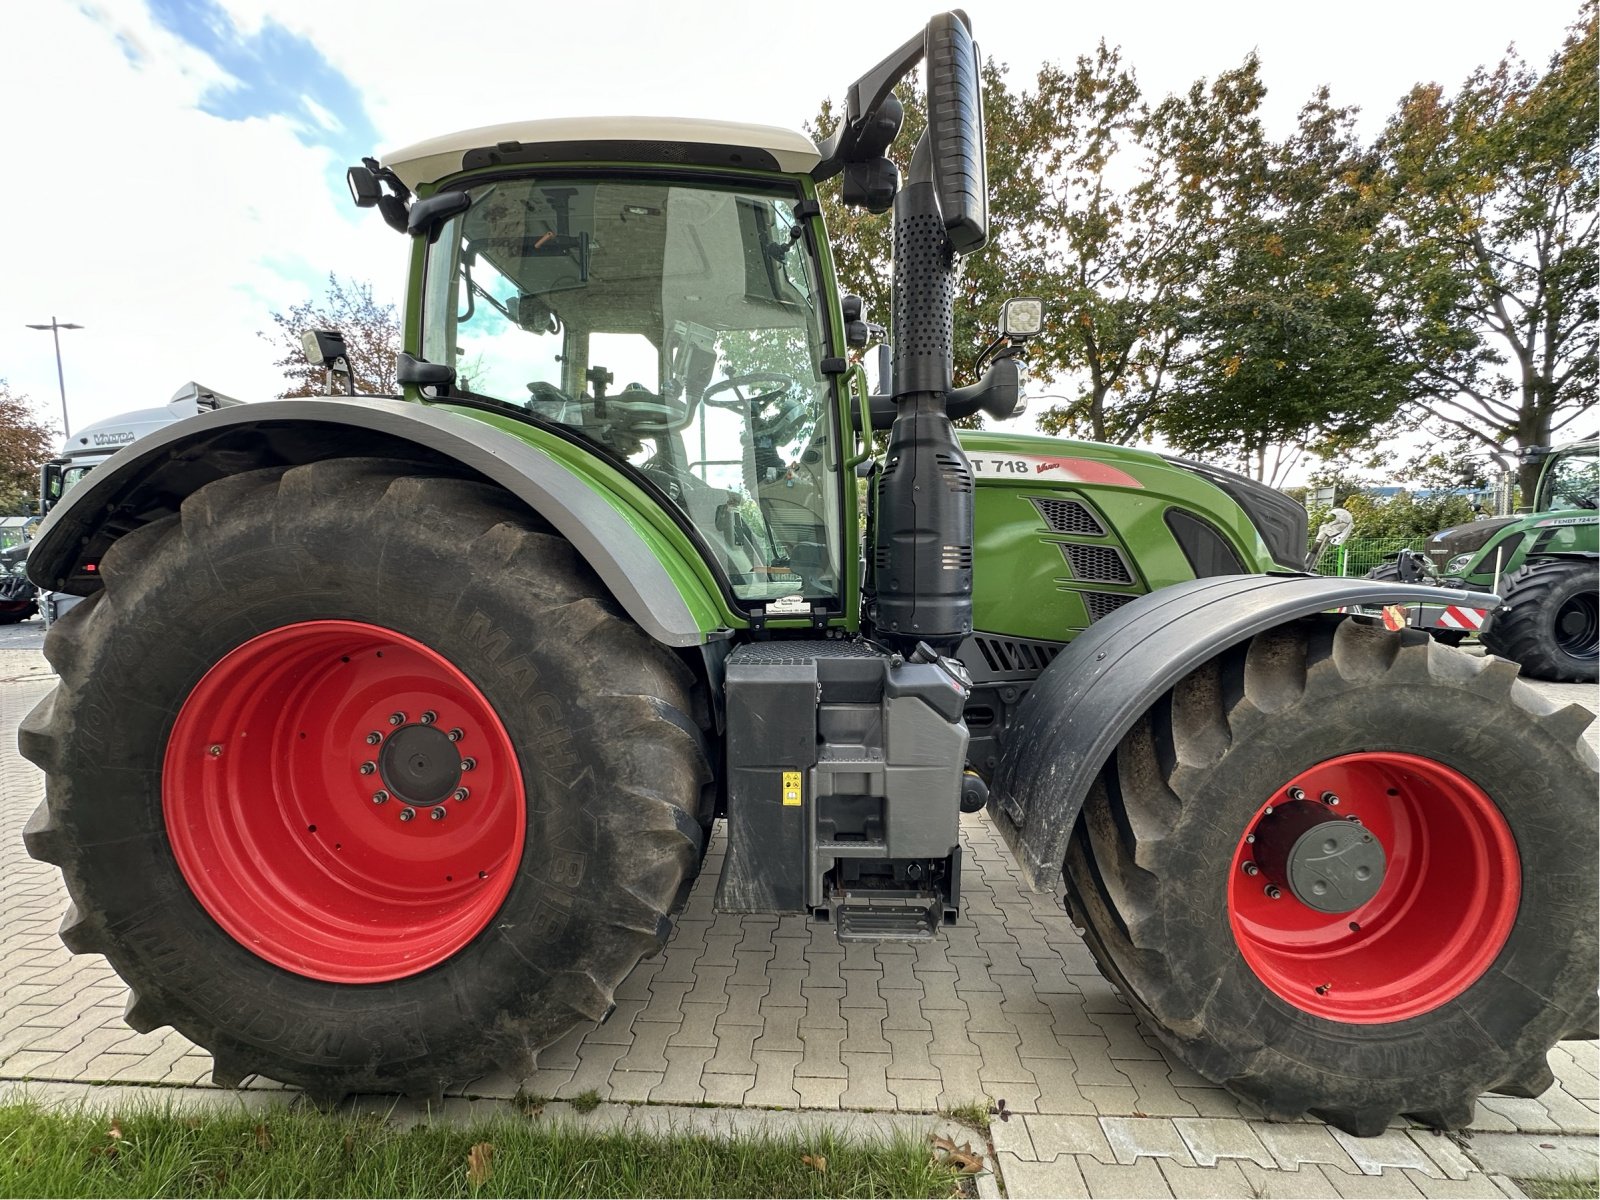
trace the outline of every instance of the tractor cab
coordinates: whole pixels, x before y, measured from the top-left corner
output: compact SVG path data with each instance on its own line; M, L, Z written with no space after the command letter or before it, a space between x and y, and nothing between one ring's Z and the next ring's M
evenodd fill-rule
M807 224L818 209L800 172L816 161L817 149L799 135L760 127L674 121L632 122L631 145L615 153L638 155L640 132L676 145L665 166L651 169L541 165L596 134L565 121L542 121L440 138L389 157L388 166L408 187L436 189L412 208L441 215L412 222L422 260L419 345L401 378L428 385L434 398L512 412L609 461L690 527L736 601L780 607L786 597L832 609L841 601L842 489L833 379L822 370L831 353L825 315L830 303Z

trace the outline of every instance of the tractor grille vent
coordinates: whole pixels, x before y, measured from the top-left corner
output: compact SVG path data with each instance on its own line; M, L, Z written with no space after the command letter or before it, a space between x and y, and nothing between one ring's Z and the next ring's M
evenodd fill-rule
M973 554L971 546L951 545L944 545L941 551L941 567L946 570L959 570L970 569L973 564Z
M1054 532L1098 537L1105 536L1105 529L1090 510L1083 503L1073 500L1035 498L1032 502L1037 508L1049 529Z
M1136 597L1128 595L1085 591L1080 594L1092 622L1104 618Z
M973 640L990 670L997 673L1035 673L1043 670L1059 653L1063 646L1053 644L975 634Z
M936 456L939 471L950 491L961 493L973 491L973 477L969 466L960 456L940 451Z
M1132 584L1134 580L1119 550L1114 546L1069 544L1063 543L1061 549L1075 578L1085 582L1120 584Z

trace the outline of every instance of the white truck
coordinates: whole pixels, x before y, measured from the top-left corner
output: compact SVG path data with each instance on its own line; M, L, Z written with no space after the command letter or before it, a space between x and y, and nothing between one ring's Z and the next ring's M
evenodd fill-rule
M121 449L181 419L243 402L190 380L180 387L165 405L126 412L82 428L67 439L59 455L42 466L40 478L40 514L46 514L60 499L89 473ZM36 602L47 627L82 598L66 593L41 591Z

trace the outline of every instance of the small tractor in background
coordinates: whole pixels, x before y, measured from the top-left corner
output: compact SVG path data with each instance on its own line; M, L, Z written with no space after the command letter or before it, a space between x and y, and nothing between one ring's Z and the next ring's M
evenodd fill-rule
M329 397L230 406L171 425L118 452L54 507L29 559L35 582L85 597L48 634L59 686L23 723L20 747L46 774L46 799L25 833L31 854L60 866L74 902L62 935L73 951L104 954L130 986L132 1027L173 1026L213 1054L219 1083L263 1073L328 1099L359 1090L430 1094L529 1057L577 1025L605 1020L622 979L665 942L719 818L728 840L715 903L725 912L799 914L851 941L926 940L962 918L960 812L986 809L1031 887L1062 897L1103 970L1185 1063L1279 1116L1311 1111L1364 1136L1405 1112L1438 1127L1466 1124L1481 1091L1541 1092L1551 1044L1595 1029L1597 781L1584 708L1555 709L1516 680L1516 671L1338 609L1466 598L1417 584L1307 575L1305 510L1259 482L1140 450L954 428L952 417L1017 413L1040 301L1007 304L982 378L954 387L951 338L958 260L986 243L987 202L978 52L963 14L943 13L850 87L842 126L823 142L771 127L660 118L544 119L441 136L350 169L352 197L406 236L411 268L396 398ZM837 176L846 203L893 215L892 377L872 396L848 354L870 339L860 300L838 295L817 186ZM930 120L903 173L888 155L904 116L892 89L922 62Z
M1455 645L1476 630L1486 650L1520 664L1527 677L1554 681L1595 682L1600 663L1600 442L1592 439L1536 452L1544 461L1530 511L1511 516L1482 519L1432 534L1421 551L1406 551L1369 572L1368 578L1425 583L1498 595L1499 603L1413 604L1389 619L1430 631L1435 637Z

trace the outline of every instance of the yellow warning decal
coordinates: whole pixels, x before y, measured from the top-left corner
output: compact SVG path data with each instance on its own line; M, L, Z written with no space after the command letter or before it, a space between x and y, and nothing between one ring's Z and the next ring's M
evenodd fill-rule
M800 806L802 802L801 797L801 773L797 771L783 771L782 776L782 806Z

